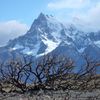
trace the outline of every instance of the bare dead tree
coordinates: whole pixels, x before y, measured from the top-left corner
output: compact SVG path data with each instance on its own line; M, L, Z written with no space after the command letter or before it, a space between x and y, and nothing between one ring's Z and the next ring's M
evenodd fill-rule
M72 59L64 57L65 56L55 56L47 55L39 59L34 61L31 59L26 60L26 58L23 58L23 60L19 59L13 60L11 60L5 63L3 61L0 65L0 79L1 85L0 83L1 89L2 92L3 85L2 84L8 83L6 84L11 84L12 89L13 88L15 87L19 89L23 92L29 91L29 89L34 89L32 90L39 89L51 89L55 90L62 89L75 89L79 90L86 89L95 88L99 81L94 82L94 86L90 84L96 79L96 73L95 71L96 67L100 65L100 64L99 60L98 62L87 58L86 56L85 60L85 64L83 67L85 68L79 69L81 70L77 73L74 72L75 65L73 64L75 63Z
M78 89L87 90L93 90L95 87L95 81L97 84L96 80L97 81L96 77L97 75L96 70L99 65L100 68L100 61L96 60L94 60L91 58L87 56L84 56L85 62L85 63L83 67L84 68L81 68L79 72L77 74L75 78L76 79L75 83L78 84L79 84Z
M0 67L0 73L4 80L10 84L12 84L12 86L14 86L22 90L23 92L27 90L27 84L30 82L35 85L34 88L34 89L36 88L37 89L42 88L46 88L46 86L50 86L48 87L53 88L56 86L56 87L60 87L62 83L61 81L66 80L67 75L72 72L73 68L73 61L70 59L64 57L50 56L44 56L43 58L37 61L29 61L27 62L24 58L24 61L18 60L14 60L8 61L8 62L4 64L2 63Z
M30 64L30 61L28 64L24 64L22 61L13 60L9 61L7 63L3 64L1 64L0 69L1 78L2 76L3 78L3 83L5 83L5 82L12 85L13 88L13 86L18 88L22 90L23 92L27 89L26 88L27 81L30 75L30 73L26 71L26 70Z
M65 76L66 78L68 74L69 76L69 73L71 73L74 67L73 65L73 61L70 59L63 57L59 56L61 57L53 56L47 56L43 57L41 60L37 61L34 62L36 63L32 63L35 65L30 66L30 68L26 70L31 73L31 76L33 73L34 79L30 79L34 81L33 82L37 83L38 86L36 87L41 88L46 88L47 86L53 89L55 86L58 87L60 87L62 83L61 81L64 80Z

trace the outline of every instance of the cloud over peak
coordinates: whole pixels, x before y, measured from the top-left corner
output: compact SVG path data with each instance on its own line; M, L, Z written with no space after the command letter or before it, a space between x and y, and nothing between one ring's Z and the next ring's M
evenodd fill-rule
M80 24L84 24L88 30L89 31L96 31L100 30L100 26L99 28L100 24L100 0L54 0L50 2L49 2L47 6L49 10L51 10L55 12L55 10L58 14L59 15L60 13L61 17L60 15L61 20L66 21L66 22L69 21L73 21L73 18L79 19L78 22Z
M2 46L6 44L10 39L13 39L21 35L25 34L28 29L28 26L27 25L15 20L9 20L11 21L1 22L0 23L0 46Z

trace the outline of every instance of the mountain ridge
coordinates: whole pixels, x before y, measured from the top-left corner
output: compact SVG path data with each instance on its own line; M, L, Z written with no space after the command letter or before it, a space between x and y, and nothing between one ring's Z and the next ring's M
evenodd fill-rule
M63 54L70 57L75 60L76 60L77 57L77 62L80 58L81 60L81 55L85 54L90 56L96 59L100 59L100 32L93 32L87 33L83 31L80 30L82 29L77 29L75 25L73 24L66 25L62 23L57 20L52 16L46 15L42 13L41 12L37 19L35 19L31 27L27 33L26 34L15 39L10 41L9 42L6 46L1 48L0 51L0 56L2 59L5 54L5 56L9 55L9 58L12 54L17 55L15 54L19 55L32 56L36 58L45 55L52 53L58 53Z

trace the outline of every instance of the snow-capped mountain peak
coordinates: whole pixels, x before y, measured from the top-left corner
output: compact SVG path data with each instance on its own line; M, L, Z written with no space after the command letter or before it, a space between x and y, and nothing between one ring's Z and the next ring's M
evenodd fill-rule
M47 54L51 52L58 47L59 43L60 45L61 39L61 35L60 33L63 28L63 25L52 16L51 15L49 16L50 15L45 15L42 13L38 16L37 20L36 18L28 32L23 36L19 37L16 39L15 39L8 44L10 46L7 46L11 48L10 49L11 53L13 51L18 51L23 54L36 56L40 56L40 55L42 56L43 54Z
M38 18L34 20L34 21L29 31L33 31L35 28L37 31L38 29L42 31L46 31L47 33L48 31L57 31L58 30L61 29L62 25L60 22L54 18L53 16L50 15L50 16L49 15L46 15L42 13L38 16ZM50 33L50 32L49 33Z
M96 33L95 32L87 33L84 31L82 31L79 29L72 23L68 25L68 24L66 25L62 23L57 20L52 16L46 15L42 13L37 17L39 18L35 19L31 27L28 32L24 35L17 38L9 42L7 46L4 47L6 52L10 52L10 54L15 53L17 53L21 55L30 55L34 57L39 57L44 55L45 54L54 53L63 54L73 58L73 59L78 60L79 60L81 56L79 55L85 54L89 54L98 57L100 54L100 32ZM3 51L4 53L4 48ZM91 50L92 48L92 52Z

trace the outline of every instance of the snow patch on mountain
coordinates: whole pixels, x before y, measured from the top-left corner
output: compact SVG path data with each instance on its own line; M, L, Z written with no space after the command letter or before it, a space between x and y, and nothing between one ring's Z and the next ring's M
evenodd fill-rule
M46 54L50 52L56 48L56 46L57 48L60 42L53 42L52 40L46 39L47 40L42 40L45 44L46 46L47 44L47 49L45 51Z
M24 47L24 46L17 44L15 46L11 48L10 46L9 52L10 51L14 51L19 49L23 49Z
M67 41L63 41L68 45L71 45L72 43Z
M21 45L17 44L11 49L15 50L18 49L22 49L24 47Z
M79 54L80 53L83 53L85 49L85 46L84 48L78 49Z
M94 44L100 48L100 39L99 41L95 41Z
M45 55L53 51L53 50L57 48L60 43L60 41L53 42L55 41L51 40L44 36L41 37L43 37L42 41L47 47L45 50L45 52L37 55L37 57L43 56L45 53Z

